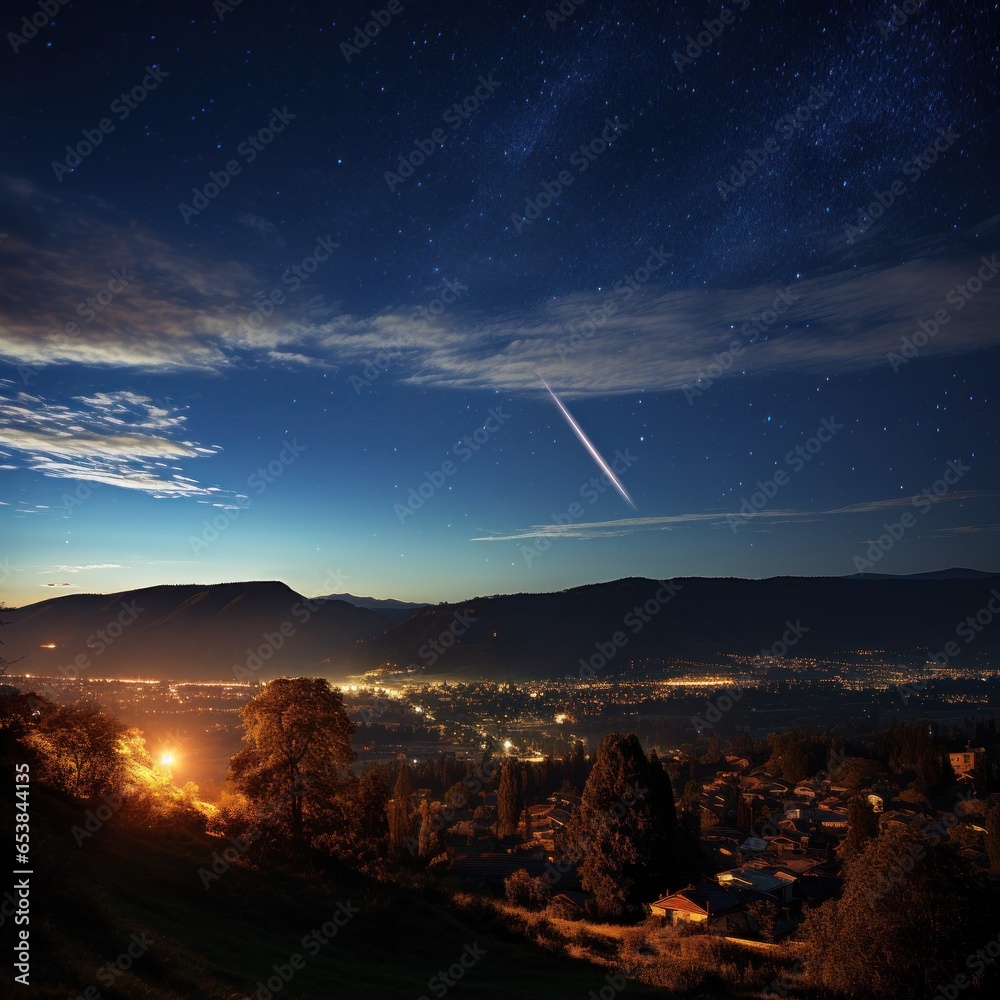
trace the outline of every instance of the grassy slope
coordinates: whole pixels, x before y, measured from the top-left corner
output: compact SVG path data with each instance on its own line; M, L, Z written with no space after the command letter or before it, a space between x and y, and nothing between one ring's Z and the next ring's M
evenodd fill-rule
M525 942L497 937L469 916L459 917L417 893L361 882L330 893L281 876L242 869L229 870L206 891L197 873L221 844L206 836L175 836L126 830L112 818L97 834L77 847L70 831L82 819L83 807L46 796L35 788L33 810L32 983L28 991L12 983L9 958L0 966L0 995L73 999L91 985L103 996L175 1000L184 997L227 1000L252 996L259 978L267 979L273 964L284 964L297 951L307 963L278 994L281 998L411 1000L442 995L428 988L430 978L456 961L467 944L477 943L487 954L450 992L454 997L526 1000L578 997L582 1000L605 985L605 970L550 954ZM313 958L301 944L302 936L331 918L339 900L350 900L364 909ZM110 987L98 980L96 970L125 951L134 932L153 938L149 951ZM668 996L663 992L632 986L619 996Z

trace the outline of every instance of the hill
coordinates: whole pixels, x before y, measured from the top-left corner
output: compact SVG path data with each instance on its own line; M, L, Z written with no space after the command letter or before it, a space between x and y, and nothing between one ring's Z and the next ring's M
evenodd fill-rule
M478 949L482 956L463 971L454 996L495 1000L550 1000L554 997L585 997L605 986L605 968L554 956L501 929L449 911L432 895L343 875L333 884L307 883L273 873L234 866L205 886L199 874L229 843L199 833L129 830L117 815L77 846L71 830L85 823L85 805L32 788L31 981L23 995L42 1000L106 996L163 1000L237 1000L276 997L286 1000L404 1000L443 995L444 984L438 976ZM0 994L17 995L11 958L0 967ZM274 965L292 974L276 991L258 992L258 982L275 977ZM629 985L619 997L668 996L664 991ZM2 816L12 829L14 807L5 798ZM343 926L331 934L338 913Z
M691 578L673 580L673 597L655 580L631 578L548 594L519 594L477 598L457 604L429 606L379 635L327 659L321 667L332 678L391 664L425 674L450 673L518 678L579 674L582 660L600 663L603 649L611 671L633 659L649 657L712 660L728 653L753 655L791 638L790 655L831 658L850 650L877 649L906 656L939 652L965 619L987 605L1000 577L970 580L872 580L780 577L763 580ZM987 629L975 636L975 653L1000 654L1000 631Z
M309 600L278 581L225 584L160 586L105 595L64 595L3 613L4 654L10 661L25 657L20 669L36 675L116 676L187 680L234 679L234 666L242 666L247 677L266 679L285 673L301 672L320 659L378 634L392 623L376 612L341 601Z
M377 612L394 623L397 623L404 620L412 614L428 605L424 603L405 602L393 599L381 599L369 597L360 597L346 593L327 595L323 600L341 600L356 606Z

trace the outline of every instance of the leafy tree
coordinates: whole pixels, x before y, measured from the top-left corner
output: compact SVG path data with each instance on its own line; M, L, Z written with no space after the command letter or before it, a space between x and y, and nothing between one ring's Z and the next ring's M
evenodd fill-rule
M753 926L764 942L774 942L777 923L777 913L775 904L761 899L750 902L747 906L747 914Z
M502 765L497 795L497 837L504 838L512 836L516 833L522 807L522 792L519 772L515 761L509 760Z
M242 709L245 747L230 761L229 774L236 788L257 806L265 804L272 810L279 833L285 834L293 847L303 848L309 835L322 832L321 817L332 809L343 786L347 769L355 757L351 747L354 725L346 714L340 692L332 690L325 679L299 677L273 680Z
M323 833L313 838L313 844L348 866L372 875L378 875L383 871L388 854L388 832L387 809L389 790L383 770L378 767L371 767L358 778L348 777L343 793L338 802L339 808L335 822Z
M75 707L59 707L44 713L38 725L28 731L26 740L40 756L40 778L70 794L82 797L92 797L113 790L121 784L125 776L125 759L122 752L121 742L127 730L124 725L98 708L84 705Z
M907 830L890 830L867 844L863 852L847 863L843 897L826 903L808 916L804 933L809 953L808 976L816 986L840 996L855 998L886 997L908 1000L933 996L938 982L951 982L956 969L962 969L983 918L980 908L984 901L951 845L934 841Z
M594 894L595 910L604 917L619 918L636 913L651 894L675 884L678 862L676 811L669 777L655 754L647 759L635 734L613 734L607 735L598 748L589 778L584 787L581 806L576 810L565 832L569 857L577 862L583 886Z
M511 904L529 909L537 909L545 905L551 896L551 888L544 874L533 878L525 869L519 869L504 880L505 893L507 901Z

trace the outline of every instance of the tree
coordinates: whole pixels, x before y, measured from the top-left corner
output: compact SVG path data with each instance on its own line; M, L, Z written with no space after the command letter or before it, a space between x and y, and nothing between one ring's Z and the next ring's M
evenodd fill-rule
M124 779L125 760L120 743L127 730L124 725L98 708L86 706L58 707L53 711L44 713L38 725L30 729L26 741L40 755L41 779L75 796L92 797L115 789Z
M986 831L985 840L985 846L990 859L991 869L995 874L1000 874L1000 805L994 805L986 815L985 827Z
M868 842L863 852L847 863L843 897L826 903L808 916L804 932L809 955L808 976L817 987L841 996L863 998L882 996L903 1000L933 996L938 982L951 982L957 969L966 969L964 962L984 917L980 909L985 902L952 846L906 830L891 830Z
M878 818L866 800L856 794L850 800L848 806L848 832L844 844L844 858L851 858L861 853L867 842L878 835Z
M516 761L507 759L501 770L497 795L497 837L504 838L512 836L516 833L522 807L522 794L520 776Z
M323 833L313 838L314 844L350 867L375 876L383 870L388 853L388 835L387 808L389 792L384 772L380 767L371 767L358 778L348 778L337 815L338 822Z
M747 904L747 914L753 926L763 941L770 943L774 941L777 922L776 904L760 898Z
M551 888L544 874L533 878L525 869L518 869L504 880L505 895L508 902L514 905L530 909L537 909L545 905L551 896Z
M407 849L407 841L412 838L412 828L410 806L410 800L412 793L412 781L409 765L404 762L397 777L392 796L387 805L389 846L392 857L398 861Z
M637 913L650 895L675 884L678 866L676 813L670 779L655 754L647 759L636 735L612 733L601 742L583 792L581 806L575 812L565 832L569 857L577 863L583 886L594 894L595 911L606 917L619 918Z
M277 828L296 849L304 846L309 833L320 832L318 819L333 806L354 756L351 745L354 728L344 709L341 693L331 689L326 679L300 677L273 680L242 708L245 747L231 759L229 772L234 784L255 806L267 808Z

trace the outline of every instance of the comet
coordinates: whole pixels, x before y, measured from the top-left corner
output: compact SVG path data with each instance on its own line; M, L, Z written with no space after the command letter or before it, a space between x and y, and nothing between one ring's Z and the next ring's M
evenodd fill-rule
M543 384L579 440L605 475L631 507L637 511L635 505L621 483L579 425L550 387L543 377L538 375Z

